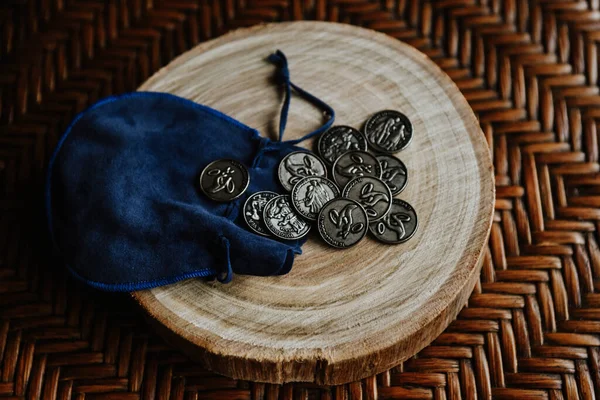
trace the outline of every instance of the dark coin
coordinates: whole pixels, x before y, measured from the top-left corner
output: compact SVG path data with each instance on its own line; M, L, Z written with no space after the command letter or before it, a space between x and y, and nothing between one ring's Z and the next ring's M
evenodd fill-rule
M317 223L319 232L321 236L329 245L339 248L346 248L354 245L360 241L365 235L368 228L368 218L366 212L360 204L353 200L345 198L337 198L327 203L323 208L319 214Z
M386 184L380 179L367 176L359 177L353 179L347 184L342 192L342 196L356 201L362 205L366 212L370 222L379 221L390 210L392 202L392 195L390 190Z
M347 183L353 178L361 176L372 176L377 178L381 178L381 168L378 160L371 154L364 151L350 151L339 157L334 163L332 170L332 175L334 180L340 188L344 188Z
M418 226L418 221L416 213L412 206L408 203L399 199L393 199L392 206L389 212L381 220L370 224L369 229L376 239L382 242L390 244L395 244L402 243L410 239L416 231Z
M299 239L305 236L310 229L310 225L298 215L292 206L290 195L280 195L270 200L265 206L263 212L263 219L268 230L275 236L282 239L291 240Z
M281 183L285 190L291 191L294 185L303 178L310 176L326 176L326 166L315 154L308 152L298 151L289 154L283 158L278 167L278 176Z
M318 143L318 152L323 160L331 166L339 156L349 151L356 150L367 151L367 142L363 134L359 131L351 127L341 125L339 126L334 126L320 136Z
M312 221L316 220L321 209L327 202L339 196L340 192L335 183L323 177L316 176L314 177L306 177L299 181L294 187L291 194L292 203L298 213L305 218Z
M411 122L405 115L397 111L389 110L385 110L377 113L370 117L365 124L364 131L368 143L374 150L382 153L391 154L406 148L412 139L413 129Z
M270 234L265 225L263 218L263 211L266 204L273 198L278 196L278 194L270 191L261 191L255 193L248 197L243 207L244 219L247 225L255 232L261 235L269 236Z
M376 157L380 164L382 172L381 178L387 185L390 189L393 195L400 193L405 187L407 183L408 177L407 169L404 163L396 157L389 155L377 155Z
M210 163L209 165L205 167L200 176L200 187L204 194L213 200L223 202L234 200L243 194L249 185L249 176L247 168L237 161L228 159L220 159Z

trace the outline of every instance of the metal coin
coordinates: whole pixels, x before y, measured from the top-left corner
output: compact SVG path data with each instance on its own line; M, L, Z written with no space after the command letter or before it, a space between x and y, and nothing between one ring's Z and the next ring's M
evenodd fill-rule
M377 113L370 117L365 124L364 131L367 140L370 147L379 152L389 154L397 152L407 147L411 140L413 135L413 128L409 119L403 114L397 111L389 110L385 110Z
M204 168L200 176L200 188L204 194L213 200L223 202L234 200L243 194L249 185L249 176L248 171L245 166L237 161L228 159L220 159L212 162Z
M310 225L298 215L292 206L290 195L279 195L270 200L265 206L263 212L263 219L268 230L275 236L282 239L291 240L299 239L305 236L310 229Z
M344 188L347 183L353 178L361 176L372 176L377 178L381 178L381 168L379 163L375 156L364 151L350 151L339 157L334 163L332 170L332 175L334 180L340 188Z
M359 131L351 127L341 125L339 126L334 126L320 136L318 143L318 151L321 157L327 164L332 165L339 156L349 151L356 150L367 151L367 141L363 134Z
M303 178L310 176L326 176L326 166L317 156L310 152L298 151L289 154L283 158L278 167L278 176L281 183L285 190L291 191L294 185Z
M291 194L292 203L298 213L303 217L312 221L316 221L320 211L327 202L339 196L340 194L339 190L335 183L323 177L316 176L314 177L306 177L299 181L294 187Z
M410 239L415 233L418 227L418 221L416 213L412 206L408 203L399 199L393 199L392 206L389 212L379 221L371 223L369 227L370 231L376 239L382 242L390 244L397 244L402 243Z
M261 191L253 194L247 198L243 208L244 219L249 228L250 228L255 232L261 235L270 236L270 232L266 228L263 218L263 211L266 204L273 198L278 196L278 193L267 191Z
M348 183L342 192L342 196L356 201L362 205L365 210L370 222L377 221L383 218L386 213L390 210L392 202L392 195L388 186L380 179L367 176L355 178Z
M353 200L345 198L337 198L327 203L323 208L319 214L317 223L319 232L321 236L329 245L339 248L346 248L354 245L360 241L365 235L368 228L368 218L366 212L360 204Z
M395 157L390 155L377 155L376 157L380 164L382 172L381 178L387 185L390 189L393 195L399 194L406 186L408 178L408 174L406 166L402 161Z

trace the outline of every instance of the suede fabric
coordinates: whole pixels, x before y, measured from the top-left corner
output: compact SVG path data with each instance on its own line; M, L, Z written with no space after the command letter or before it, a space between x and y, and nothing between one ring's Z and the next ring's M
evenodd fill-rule
M114 291L129 291L149 288L193 277L216 277L223 273L229 280L231 272L261 276L285 274L291 269L295 253L299 254L304 240L288 242L260 236L249 231L244 222L241 208L248 195L263 190L284 193L276 177L278 163L286 154L300 149L293 142L275 141L260 137L257 131L215 110L173 95L149 92L138 92L104 99L76 117L59 142L49 166L46 185L46 203L49 228L55 245L64 261L73 274L96 288ZM250 185L242 197L229 203L217 203L200 193L198 181L200 173L207 164L219 158L234 159L244 164L249 170Z

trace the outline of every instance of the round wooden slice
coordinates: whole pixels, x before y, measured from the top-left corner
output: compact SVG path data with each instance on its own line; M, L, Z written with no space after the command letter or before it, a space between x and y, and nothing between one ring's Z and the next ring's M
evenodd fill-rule
M419 216L419 229L412 239L401 245L384 245L368 236L353 248L340 250L329 247L316 235L311 236L289 274L275 277L235 276L231 284L209 283L194 279L133 294L167 338L213 370L235 378L266 382L309 381L324 384L341 384L384 371L415 354L439 335L464 305L476 281L491 224L495 196L490 152L472 110L451 79L423 54L393 38L366 29L324 22L298 22L267 25L236 31L188 51L152 77L139 89L172 93L215 108L275 139L283 92L274 82L275 67L265 59L278 48L288 56L291 81L330 104L337 112L336 123L360 128L369 115L384 109L397 109L411 118L415 136L408 148L397 154L409 169L409 184L398 197L411 203ZM313 105L293 96L285 139L299 138L323 123L323 115Z

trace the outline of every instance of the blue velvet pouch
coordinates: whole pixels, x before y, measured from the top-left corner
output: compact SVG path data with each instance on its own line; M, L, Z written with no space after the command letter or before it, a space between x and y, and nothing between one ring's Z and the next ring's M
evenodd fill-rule
M56 248L72 273L94 287L114 291L129 291L149 288L193 277L215 277L224 282L231 280L232 273L264 276L285 274L291 269L295 254L300 253L303 241L280 241L252 233L246 226L240 209L248 195L263 190L284 193L277 179L277 166L284 155L299 149L296 145L299 141L321 133L333 123L335 113L329 106L290 82L285 56L279 51L269 58L279 66L278 77L285 86L286 94L281 116L279 142L260 137L257 131L213 109L173 95L163 93L139 92L106 98L77 116L60 140L49 165L46 186L46 203L49 228ZM198 186L199 175L207 164L221 158L235 159L249 168L250 184L243 197L228 203L215 202L203 195ZM282 141L292 89L327 112L330 119L319 129L296 141Z

